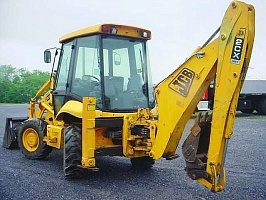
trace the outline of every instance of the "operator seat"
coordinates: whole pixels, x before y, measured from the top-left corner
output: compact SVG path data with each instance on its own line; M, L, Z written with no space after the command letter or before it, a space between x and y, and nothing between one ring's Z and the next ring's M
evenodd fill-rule
M127 91L124 95L124 107L127 108L131 108L136 107L134 108L141 107L145 107L146 105L147 100L146 97L143 92L143 81L140 75L138 74L133 74L129 79L127 86Z
M142 83L141 78L139 74L135 74L133 75L129 78L129 80L127 86L127 90L128 92L133 91L137 91L141 90L142 87Z
M115 76L105 76L105 94L110 100L110 109L121 108L121 107L123 100L123 91L124 79L123 77ZM108 102L107 103L108 105Z

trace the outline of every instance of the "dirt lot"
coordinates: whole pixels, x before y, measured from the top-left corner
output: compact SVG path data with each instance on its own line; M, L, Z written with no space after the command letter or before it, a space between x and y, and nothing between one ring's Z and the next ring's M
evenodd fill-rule
M20 150L8 150L1 147L0 150L0 199L99 199L203 199L266 199L266 171L265 173L266 159L265 147L266 141L266 116L238 114L236 121L233 138L229 142L228 154L226 158L227 178L227 185L224 191L216 194L210 192L195 181L191 181L184 172L184 162L182 157L172 161L167 161L163 159L158 160L152 169L147 171L136 171L132 169L129 160L125 158L109 157L103 157L96 162L100 168L100 172L89 173L81 180L68 181L64 179L62 167L62 152L58 150L53 151L45 161L28 160L21 154ZM0 139L1 145L4 131L5 121L6 116L25 116L27 112L27 107L23 105L0 105ZM189 120L188 127L193 123ZM183 136L188 134L188 128Z

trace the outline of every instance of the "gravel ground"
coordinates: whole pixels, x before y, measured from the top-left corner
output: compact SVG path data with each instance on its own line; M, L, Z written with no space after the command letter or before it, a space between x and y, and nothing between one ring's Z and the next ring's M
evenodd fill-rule
M28 160L21 154L20 150L8 150L0 147L0 165L2 166L0 172L0 199L66 199L160 199L226 199L266 199L266 171L265 173L266 159L265 147L266 141L266 116L252 115L244 115L240 113L237 117L233 137L229 142L228 153L226 158L227 178L227 184L225 190L219 193L212 193L195 181L190 180L185 173L184 168L185 165L182 157L169 162L164 159L159 159L151 170L143 171L136 171L132 169L129 159L118 157L105 157L101 158L96 162L101 171L87 173L83 179L70 181L64 179L62 164L62 152L58 150L54 150L47 159L42 161ZM25 116L27 112L27 106L23 105L0 105L0 139L1 145L4 132L5 120L6 116ZM184 136L188 134L189 127L193 123L190 119Z

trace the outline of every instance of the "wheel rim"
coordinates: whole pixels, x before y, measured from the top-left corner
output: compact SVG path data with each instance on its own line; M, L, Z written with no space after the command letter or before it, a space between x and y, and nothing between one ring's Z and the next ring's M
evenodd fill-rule
M29 128L25 130L22 137L23 145L27 151L32 152L36 150L38 148L39 144L39 138L38 134L34 129L30 128Z

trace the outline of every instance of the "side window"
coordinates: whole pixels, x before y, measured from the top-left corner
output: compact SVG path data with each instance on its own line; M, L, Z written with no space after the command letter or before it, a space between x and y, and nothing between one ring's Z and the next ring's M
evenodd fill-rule
M132 77L138 77L139 81L138 80L139 87L142 87L146 78L145 76L145 72L144 65L145 67L144 58L145 55L143 55L144 53L143 45L142 43L138 43L134 45L134 54L136 62L135 65L136 65L136 69L135 73L132 74Z
M146 55L143 55L144 51L143 50L143 46L140 42L139 44L135 44L134 47L135 56L136 62L136 73L139 74L144 80L144 72L145 72L143 68L145 64L144 61L144 56Z
M109 51L111 51L107 49L103 49L103 57L104 71L104 76L111 76L109 69L110 65L109 67Z
M66 88L66 86L68 74L69 69L70 61L72 46L72 42L64 44L62 48L61 55L58 68L59 69L58 74L59 72L58 76L56 89L59 90L65 90Z
M128 60L133 60L135 61L130 63L131 67L131 71L129 79L128 78L127 90L130 92L136 93L136 92L140 95L144 96L143 91L143 86L145 78L145 71L144 67L145 65L143 57L143 44L141 43L135 43L129 50L130 54L129 57L130 59Z

